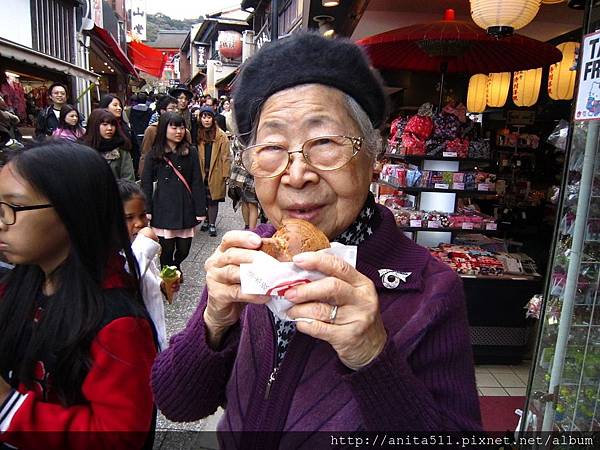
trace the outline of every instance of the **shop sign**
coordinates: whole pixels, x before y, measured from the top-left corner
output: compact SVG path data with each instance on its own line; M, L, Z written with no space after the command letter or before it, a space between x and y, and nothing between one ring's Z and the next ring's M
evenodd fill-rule
M133 37L141 41L145 41L147 39L146 32L146 0L130 0L131 16L131 32Z
M258 33L255 37L254 40L257 52L265 43L270 42L270 34L271 36L270 28L267 22Z
M597 32L584 36L582 45L580 48L580 54L581 62L580 66L579 83L577 95L575 115L575 120L596 120L600 119L600 32Z
M535 111L525 110L509 110L507 113L507 125L533 125L535 121L536 116Z
M196 66L199 67L206 67L207 63L207 59L209 47L209 44L208 44L198 43L200 44L196 44L197 52L197 59Z

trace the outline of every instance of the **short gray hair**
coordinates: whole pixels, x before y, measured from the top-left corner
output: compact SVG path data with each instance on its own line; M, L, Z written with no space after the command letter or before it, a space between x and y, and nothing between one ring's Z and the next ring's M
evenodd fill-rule
M364 139L362 149L366 151L368 155L375 159L381 151L382 145L382 139L380 131L374 128L368 116L362 107L348 94L344 94L344 100L348 108L350 116L359 128L360 132Z

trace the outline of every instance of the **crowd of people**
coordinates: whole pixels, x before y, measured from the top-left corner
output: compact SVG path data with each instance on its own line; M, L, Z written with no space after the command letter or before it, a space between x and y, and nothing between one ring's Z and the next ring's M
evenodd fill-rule
M218 427L223 448L321 448L318 435L281 434L288 431L328 431L477 432L482 428L462 285L456 274L399 231L391 212L376 203L369 189L373 167L382 140L378 129L386 120L386 97L381 83L361 50L348 39L329 40L312 33L300 33L266 45L243 65L234 93L235 103L196 98L185 85L178 85L151 108L145 95L138 94L126 109L117 95L104 96L86 120L67 100L67 88L55 83L48 92L52 104L40 114L37 130L40 144L12 154L0 171L0 251L14 267L0 283L0 447L55 449L87 448L152 449L158 408L173 421L194 421L226 408ZM307 252L292 259L299 268L321 272L326 278L295 286L282 294L292 305L285 320L265 307L271 296L243 294L240 285L240 264L253 262L263 242L287 219L303 219L313 223L333 242L358 248L355 267L326 252ZM215 237L219 206L227 195L241 205L247 229L227 231L213 254L205 262L206 286L185 329L168 340L164 318L165 285L160 276L161 266L180 269L198 225ZM391 284L380 273L403 272L404 280ZM257 225L259 202L270 223ZM236 432L278 432L267 437Z

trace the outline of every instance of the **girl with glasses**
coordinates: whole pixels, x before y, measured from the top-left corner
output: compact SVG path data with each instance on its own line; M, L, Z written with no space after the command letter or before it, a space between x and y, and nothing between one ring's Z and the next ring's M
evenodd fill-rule
M0 171L0 250L15 267L1 282L0 293L0 448L4 442L18 448L68 449L75 448L151 448L155 411L149 386L150 368L156 353L155 333L140 294L138 267L131 250L121 202L114 177L99 153L77 144L61 142L30 149L10 160ZM131 269L129 275L125 270L125 261Z

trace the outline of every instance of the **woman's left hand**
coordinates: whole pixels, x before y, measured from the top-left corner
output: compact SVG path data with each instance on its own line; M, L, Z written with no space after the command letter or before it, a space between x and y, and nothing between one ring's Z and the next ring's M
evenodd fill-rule
M291 319L309 319L297 321L297 330L316 338L329 342L337 353L342 363L351 369L357 370L367 365L380 354L384 347L387 337L379 309L379 301L375 287L372 281L338 257L320 252L310 252L294 257L294 263L303 269L319 271L328 277L295 287L285 292L285 297L296 304L286 312Z

